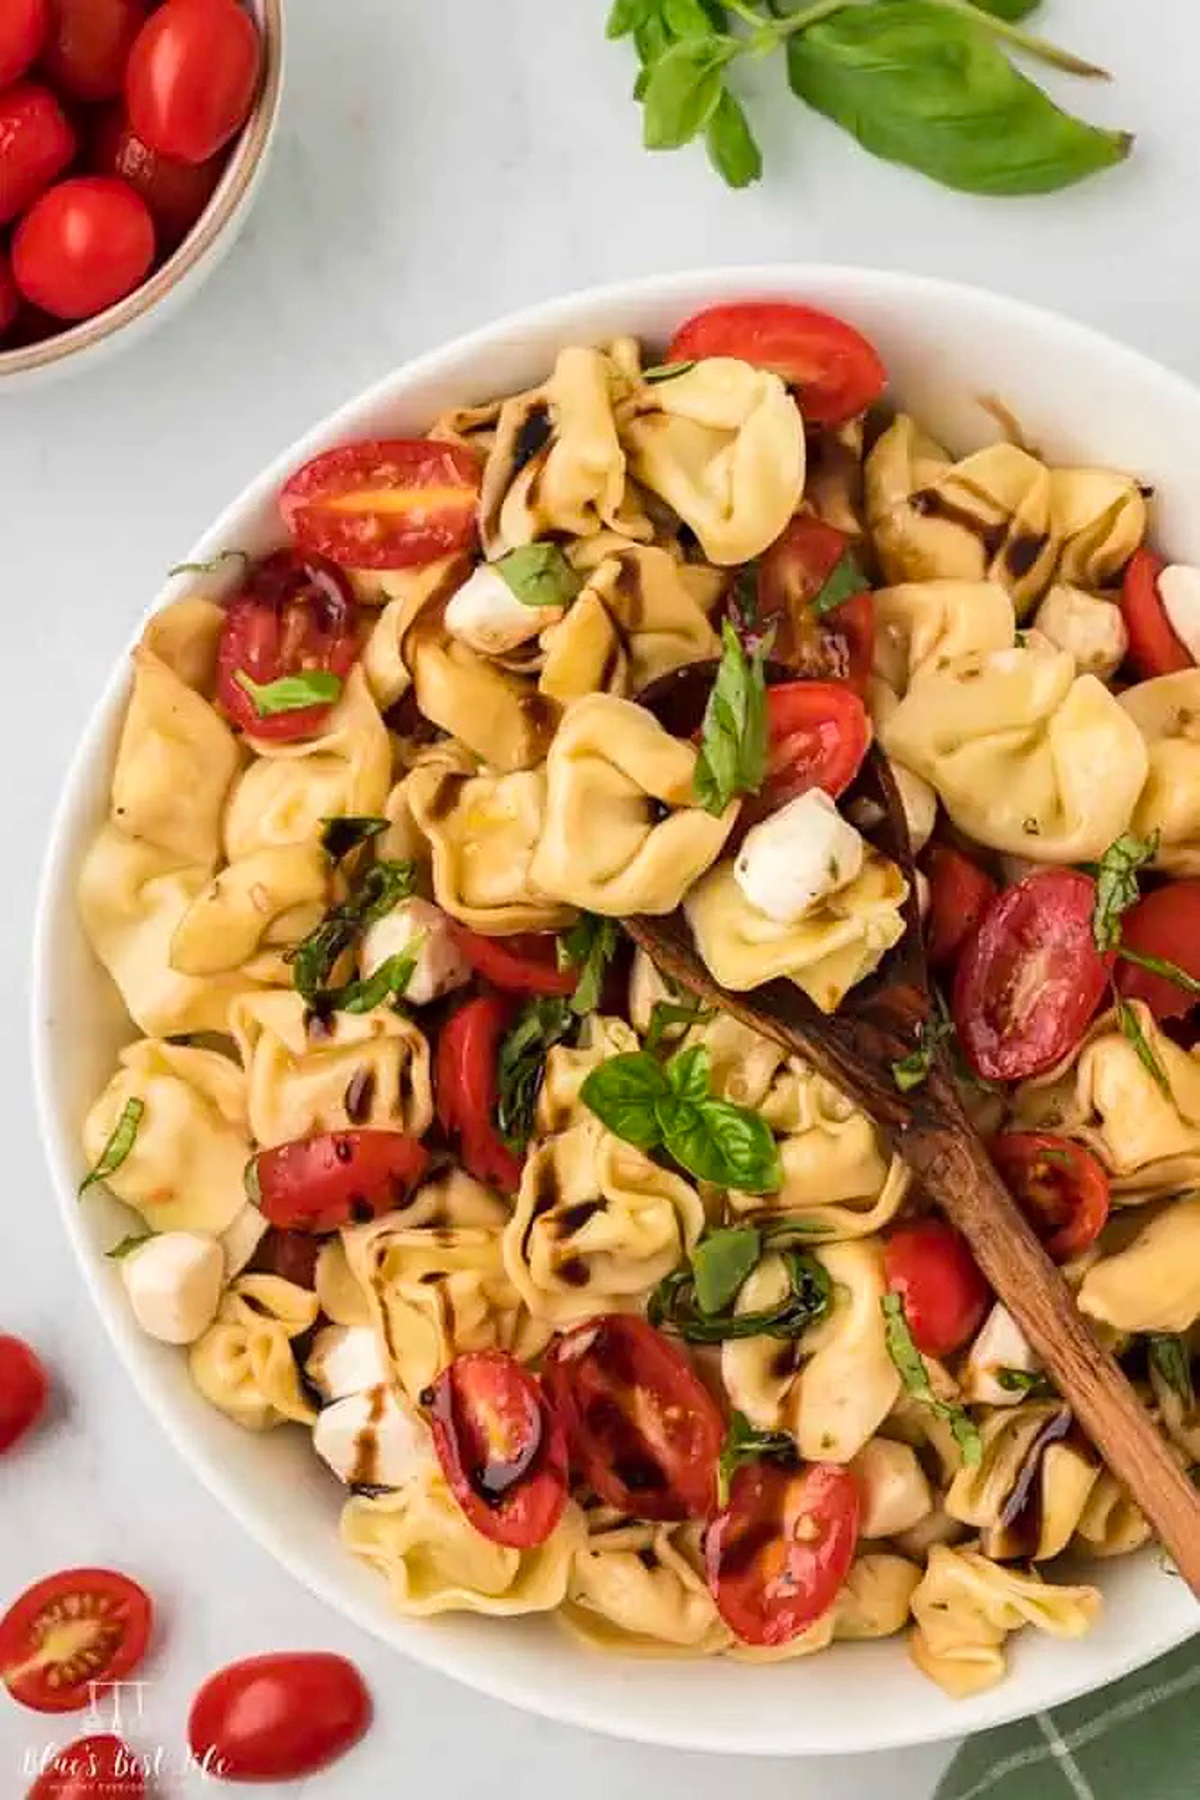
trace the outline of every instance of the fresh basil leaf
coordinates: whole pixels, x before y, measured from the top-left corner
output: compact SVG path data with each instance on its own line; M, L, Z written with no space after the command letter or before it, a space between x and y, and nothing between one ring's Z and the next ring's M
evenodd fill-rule
M1011 23L1019 22L1037 10L1042 0L973 0L976 9Z
M939 1046L954 1038L954 1024L939 990L933 989L931 1013L920 1026L917 1046L908 1056L892 1063L891 1070L894 1083L899 1091L908 1092L923 1084L931 1073Z
M651 385L661 384L691 371L697 367L696 360L691 360L652 366L644 370L641 378L644 384Z
M230 559L241 560L244 571L249 569L252 560L247 552L237 549L223 549L207 561L187 562L176 565L169 569L168 577L173 578L186 573L211 574L219 572L223 564Z
M832 1303L832 1282L823 1264L805 1253L789 1249L781 1252L789 1283L786 1295L773 1307L737 1313L732 1302L720 1311L708 1313L699 1305L692 1261L665 1277L653 1291L646 1307L649 1322L682 1337L687 1342L713 1344L762 1336L793 1341L826 1315Z
M580 1091L582 1101L614 1135L644 1150L656 1149L664 1141L657 1110L661 1101L671 1099L671 1090L663 1069L654 1057L641 1050L609 1058L586 1076Z
M1067 114L1007 60L984 25L952 11L937 0L874 0L874 4L848 7L790 38L788 45L789 80L796 95L849 131L872 154L913 168L951 188L994 196L1056 191L1124 160L1133 144L1129 134L1097 128Z
M533 1134L535 1106L544 1076L547 1055L552 1047L573 1037L580 1023L570 1003L559 997L539 997L528 1001L500 1044L497 1056L498 1097L496 1107L496 1124L507 1146L518 1153L523 1152Z
M298 945L286 953L285 960L291 965L294 987L312 1005L342 955L357 941L368 926L389 913L399 902L412 894L415 884L415 866L409 861L380 860L369 864L357 878L347 899L329 910L319 925Z
M571 1001L572 1009L581 1016L596 1010L600 1003L605 975L619 941L619 931L615 920L584 912L575 926L559 940L560 966L578 968L579 975Z
M105 1253L107 1260L122 1261L157 1235L154 1231L148 1229L127 1235Z
M352 851L386 831L390 822L386 818L361 815L341 815L327 818L322 821L321 846L335 864L342 862Z
M817 617L823 617L840 606L847 600L865 591L867 584L852 553L847 549L842 554L834 568L811 603L809 610Z
M720 1229L706 1234L695 1247L690 1258L696 1301L702 1314L713 1315L732 1306L741 1288L759 1261L762 1249L762 1237L752 1225Z
M718 1462L717 1508L723 1508L728 1504L732 1479L740 1467L749 1462L767 1460L790 1464L799 1462L798 1450L794 1439L786 1432L766 1432L757 1430L742 1413L735 1410L731 1415Z
M661 0L662 15L667 28L676 39L712 37L716 22L711 10L704 4L704 0Z
M685 39L674 44L653 64L643 95L644 117L643 141L647 149L673 149L684 145L703 132L717 110L723 90L721 70L736 52L734 41L710 37Z
M1185 1414L1191 1414L1196 1405L1196 1395L1187 1340L1180 1336L1171 1334L1157 1334L1150 1337L1148 1345L1149 1362L1169 1388L1173 1390L1182 1403Z
M1133 950L1121 942L1116 949L1120 959L1168 980L1190 994L1200 995L1200 981L1172 961L1152 954Z
M722 1100L681 1101L675 1098L659 1103L657 1110L663 1144L670 1156L695 1178L749 1193L777 1192L782 1176L777 1146L771 1130L758 1114Z
M695 796L707 811L719 816L738 793L758 791L765 776L767 737L764 663L769 647L769 637L748 657L731 622L726 619L722 629L723 647L722 656L707 704L694 779Z
M673 1095L681 1101L703 1101L709 1097L710 1061L708 1050L704 1045L697 1045L676 1054L666 1065L666 1075Z
M606 24L606 38L615 40L632 33L649 16L655 12L659 0L613 0Z
M340 698L343 683L340 677L330 671L314 670L282 677L265 684L256 683L242 668L234 672L234 680L250 698L259 717L266 718L301 710L317 705L331 705Z
M1121 941L1121 916L1136 904L1140 896L1138 875L1141 869L1151 862L1157 851L1160 836L1156 830L1147 840L1141 840L1129 833L1123 834L1108 847L1096 868L1092 931L1096 948L1102 954L1115 949Z
M997 1384L1006 1392L1018 1393L1027 1398L1051 1397L1054 1391L1052 1385L1043 1374L1012 1367L1000 1367L995 1372Z
M1120 1030L1134 1050L1139 1060L1168 1098L1172 1097L1169 1077L1145 1035L1136 1011L1122 996L1115 995L1116 1016Z
M761 178L763 167L761 152L752 132L744 108L726 86L722 92L716 108L706 127L705 140L709 162L730 188L740 189L755 183Z
M982 1459L982 1442L978 1430L966 1409L956 1404L940 1400L934 1393L924 1359L913 1338L906 1318L903 1298L899 1293L889 1292L880 1299L884 1315L886 1347L906 1390L947 1421L962 1453L964 1465L974 1468Z
M579 592L584 582L556 543L536 542L516 548L490 565L518 600L531 607L559 607L569 604Z
M132 1151L145 1111L145 1101L135 1096L128 1099L118 1120L97 1161L81 1182L78 1191L80 1197L96 1184L105 1180L121 1166Z
M659 1049L667 1031L680 1024L687 1030L696 1025L703 1024L715 1017L715 1009L707 1006L697 998L684 1001L658 1001L653 1004L643 1047L652 1054Z
M412 939L403 951L389 957L368 977L350 982L340 987L318 989L309 1002L311 1010L322 1017L338 1011L354 1015L370 1013L387 1001L402 998L415 970L424 936L422 932Z

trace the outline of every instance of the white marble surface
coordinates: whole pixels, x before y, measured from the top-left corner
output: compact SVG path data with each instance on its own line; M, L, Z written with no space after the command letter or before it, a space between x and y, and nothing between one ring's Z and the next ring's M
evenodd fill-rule
M37 857L72 740L131 619L213 513L298 430L397 360L516 305L599 280L713 262L820 259L919 269L1009 290L1089 319L1200 378L1200 238L1194 230L1194 73L1200 26L1189 0L1132 10L1126 0L1051 0L1045 25L1118 72L1113 89L1074 90L1097 116L1141 131L1139 155L1119 172L1060 198L1000 204L955 197L868 159L830 128L790 105L764 69L759 120L771 171L762 187L736 196L718 186L697 152L649 159L638 148L629 49L603 42L604 0L290 0L289 90L277 158L243 242L187 312L125 358L51 388L0 400L0 557L9 648L3 667L0 929L0 1049L7 1093L0 1327L25 1333L47 1354L57 1386L53 1419L0 1470L0 1603L41 1573L69 1564L114 1562L139 1574L161 1602L161 1628L138 1738L176 1759L189 1693L208 1670L245 1653L290 1645L343 1650L361 1663L377 1696L378 1724L356 1755L302 1791L330 1799L433 1791L460 1800L518 1790L529 1800L622 1793L719 1800L733 1778L746 1800L861 1800L885 1788L891 1800L929 1800L945 1749L822 1763L726 1763L609 1743L521 1716L384 1653L305 1594L224 1516L170 1449L118 1369L80 1288L56 1223L32 1119L26 1072L25 978ZM17 1796L25 1751L69 1736L0 1699L0 1794ZM201 1792L171 1779L162 1795Z

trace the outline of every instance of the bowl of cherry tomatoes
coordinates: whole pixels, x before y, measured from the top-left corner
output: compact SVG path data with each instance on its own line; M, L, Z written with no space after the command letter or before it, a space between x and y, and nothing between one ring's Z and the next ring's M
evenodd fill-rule
M280 102L283 46L282 0L2 0L0 7L0 383L27 381L81 366L136 336L197 288L232 245L264 173Z

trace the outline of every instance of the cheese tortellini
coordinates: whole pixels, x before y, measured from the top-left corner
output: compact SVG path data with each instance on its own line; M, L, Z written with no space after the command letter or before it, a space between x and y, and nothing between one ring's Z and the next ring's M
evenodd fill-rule
M1006 1672L1005 1642L1009 1635L1029 1624L1053 1636L1069 1639L1083 1636L1097 1618L1101 1599L1094 1587L1049 1585L1036 1576L998 1565L977 1552L936 1546L930 1550L925 1574L912 1597L911 1608L916 1624L909 1643L914 1662L953 1697L964 1698L994 1685Z
M591 1525L584 1543L575 1553L561 1616L564 1626L590 1646L629 1655L657 1656L710 1654L729 1648L733 1636L720 1617L704 1577L695 1528L619 1520Z
M313 1294L277 1276L262 1274L240 1276L223 1297L216 1320L188 1352L191 1377L204 1397L244 1428L262 1432L289 1421L310 1426L317 1416L302 1389L291 1341L310 1329L317 1319L317 1300Z
M1134 810L1131 828L1142 838L1158 838L1154 865L1175 875L1193 877L1200 874L1200 668L1141 682L1121 695L1121 705L1142 736L1148 757L1148 774Z
M539 769L503 775L469 775L428 761L415 769L407 780L407 802L417 828L431 843L433 890L440 907L475 931L493 935L552 930L572 921L572 909L546 887L536 863L548 818L547 775Z

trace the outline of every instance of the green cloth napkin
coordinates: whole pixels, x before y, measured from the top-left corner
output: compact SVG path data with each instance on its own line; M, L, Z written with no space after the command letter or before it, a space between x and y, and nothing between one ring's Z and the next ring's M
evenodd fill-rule
M964 1745L938 1789L934 1800L1200 1800L1200 1641L1195 1640L1126 1679L1059 1708L979 1735Z

